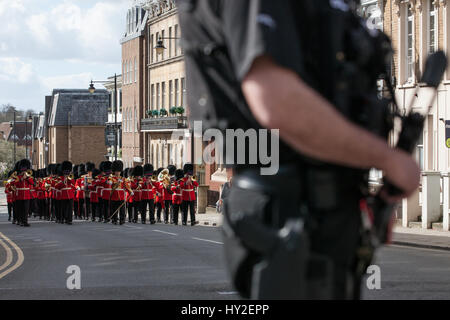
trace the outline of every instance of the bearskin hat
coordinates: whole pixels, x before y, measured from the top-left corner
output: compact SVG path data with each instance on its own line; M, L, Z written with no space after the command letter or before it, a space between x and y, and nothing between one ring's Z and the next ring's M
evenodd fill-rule
M142 177L144 173L144 170L142 166L141 165L137 165L132 171L132 175L136 177ZM151 173L153 173L153 170L151 170Z
M177 169L175 172L175 179L178 180L182 179L184 177L184 173L182 169Z
M159 173L161 173L162 170L163 172L164 168L158 168L155 173L158 177Z
M134 168L128 168L124 170L128 171L127 172L128 177L132 177L134 174Z
M39 172L39 177L41 178L45 178L47 176L46 171L46 169L40 169Z
M31 167L31 162L27 159L22 159L21 161L20 159L19 166L19 171L25 171L30 169Z
M57 168L58 170L58 165L56 164L52 164L50 165L51 167L51 174L55 175L58 174Z
M122 175L124 178L128 178L129 176L129 169L131 168L125 168L122 173Z
M184 165L183 170L184 174L187 174L191 175L193 174L193 170L194 168L192 164L188 163Z
M78 176L81 177L81 176L86 174L87 173L86 170L86 166L84 164L80 164L78 167Z
M176 168L174 165L170 165L166 168L169 170L169 175L172 176L175 174Z
M92 172L92 176L94 179L101 173L99 169L94 168Z
M19 172L19 167L20 161L17 161L15 164L13 172L14 171Z
M152 175L154 171L154 168L152 164L145 164L143 168L143 171L145 175Z
M72 170L72 163L69 161L63 161L61 166L62 168L63 173L66 174L70 173Z
M100 161L99 168L100 172L104 172L104 161L102 161L101 163Z
M78 173L78 169L79 165L74 165L72 169L72 174L73 174L75 179L78 179L79 178Z
M115 160L112 164L112 172L120 172L118 171L122 172L123 170L123 162L120 160Z
M59 176L63 176L62 164L60 162L58 165L57 163L56 170L56 174Z
M92 172L94 170L95 166L95 164L91 162L87 162L86 165L86 171L88 172Z
M103 164L103 169L102 171L106 173L110 173L112 168L112 162L110 161L105 161Z

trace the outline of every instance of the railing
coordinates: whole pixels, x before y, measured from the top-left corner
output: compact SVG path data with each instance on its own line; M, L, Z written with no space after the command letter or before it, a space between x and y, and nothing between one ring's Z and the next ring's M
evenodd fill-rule
M141 130L146 131L153 130L176 129L183 129L187 128L187 116L169 116L167 117L146 118L141 120Z

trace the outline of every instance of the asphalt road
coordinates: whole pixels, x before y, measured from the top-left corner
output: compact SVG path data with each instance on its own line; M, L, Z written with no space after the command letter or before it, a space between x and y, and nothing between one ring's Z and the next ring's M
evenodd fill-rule
M70 226L32 220L30 228L19 227L6 221L6 215L0 214L0 269L0 299L187 299L208 299L215 300L240 298L233 291L224 268L223 248L220 230L214 227L188 226L127 224L120 226L109 224L74 221L74 225ZM406 247L392 246L379 251L376 262L381 271L381 290L364 290L363 299L450 299L450 252ZM70 265L79 266L81 273L81 290L67 290L67 279L72 275L65 272Z

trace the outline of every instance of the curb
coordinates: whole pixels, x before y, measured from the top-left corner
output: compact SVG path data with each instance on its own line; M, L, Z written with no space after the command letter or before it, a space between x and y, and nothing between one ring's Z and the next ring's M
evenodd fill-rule
M422 244L409 242L399 241L392 241L392 243L390 244L396 245L412 247L418 248L431 249L447 251L450 251L450 247L447 247L429 244Z

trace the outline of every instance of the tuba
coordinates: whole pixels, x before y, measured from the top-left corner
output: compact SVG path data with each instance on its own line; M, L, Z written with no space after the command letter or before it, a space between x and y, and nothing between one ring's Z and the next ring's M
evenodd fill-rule
M161 171L158 176L158 181L163 183L164 187L167 188L170 186L170 181L169 170L167 169L165 169Z

